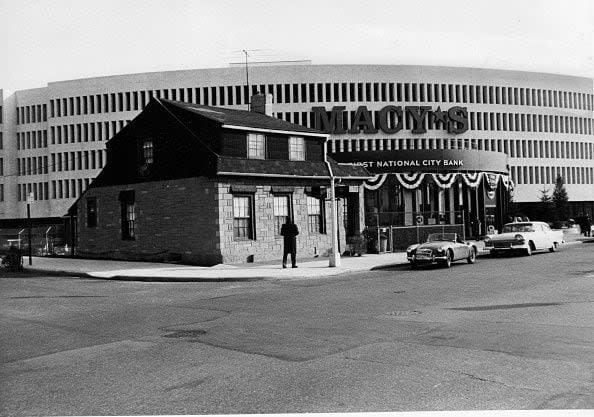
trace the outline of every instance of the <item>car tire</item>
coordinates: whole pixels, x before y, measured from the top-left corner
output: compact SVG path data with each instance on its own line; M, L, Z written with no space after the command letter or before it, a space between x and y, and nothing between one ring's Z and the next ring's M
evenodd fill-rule
M528 247L525 249L524 254L527 256L531 256L532 254L532 242L529 242Z
M476 252L474 248L470 248L469 253L469 255L467 259L468 264L474 264L476 261Z
M558 248L558 244L555 242L553 242L553 244L549 249L550 252L556 252Z
M442 265L446 268L450 268L451 266L452 260L452 256L451 251L448 250L446 253L446 260L442 262Z

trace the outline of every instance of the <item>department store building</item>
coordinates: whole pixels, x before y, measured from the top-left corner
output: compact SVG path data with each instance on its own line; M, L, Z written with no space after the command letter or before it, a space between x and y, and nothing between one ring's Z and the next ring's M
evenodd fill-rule
M16 225L26 216L26 197L33 193L32 216L40 221L58 221L106 164L105 142L127 125L153 97L212 106L247 109L249 97L258 92L272 94L274 117L328 133L328 152L336 161L365 166L374 176L367 182L364 207L365 224L383 229L461 225L464 234L478 237L492 228L498 229L507 219L507 193L513 189L513 200L529 216L543 189L552 190L557 175L564 178L571 206L571 215L594 214L593 81L587 78L553 74L473 68L365 65L312 65L307 62L255 63L249 66L249 86L244 66L123 75L50 82L44 87L18 91L9 96L0 96L3 116L0 125L0 220Z

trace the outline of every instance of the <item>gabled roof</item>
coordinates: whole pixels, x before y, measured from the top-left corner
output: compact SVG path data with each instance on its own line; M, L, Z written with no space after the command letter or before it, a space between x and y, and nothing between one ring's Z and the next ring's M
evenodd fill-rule
M295 124L252 111L231 109L225 108L208 106L162 99L157 99L166 107L176 107L194 113L219 123L223 126L256 129L269 130L283 132L293 132L315 136L323 138L329 136L314 129Z

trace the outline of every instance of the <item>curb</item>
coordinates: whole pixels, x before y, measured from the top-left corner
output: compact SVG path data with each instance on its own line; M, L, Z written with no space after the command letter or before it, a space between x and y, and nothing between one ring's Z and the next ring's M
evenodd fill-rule
M80 278L99 280L150 282L244 282L273 281L284 280L282 278L271 276L222 277L170 277L148 276L137 275L133 276L125 275L117 275L106 277L97 276L92 273L86 272L78 272L62 270L47 270L36 268L25 268L26 273L36 273L50 276ZM346 268L335 273L316 277L332 277L349 273L383 270L400 266L408 265L408 261L403 261L378 265L361 269L359 268ZM589 241L577 240L563 243L563 246L582 244ZM476 256L490 256L490 251L486 250L479 250ZM295 276L288 279L302 279L313 278L308 276Z

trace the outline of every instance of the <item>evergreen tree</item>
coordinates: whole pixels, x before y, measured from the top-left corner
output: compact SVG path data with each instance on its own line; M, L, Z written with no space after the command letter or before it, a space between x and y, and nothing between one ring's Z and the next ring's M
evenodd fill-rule
M538 220L549 222L549 221L553 220L554 214L554 206L552 198L549 194L549 189L543 188L540 192L538 208Z
M551 198L554 207L555 219L559 221L567 220L569 216L569 212L568 195L565 187L563 178L561 176L557 176L556 182L554 190Z

